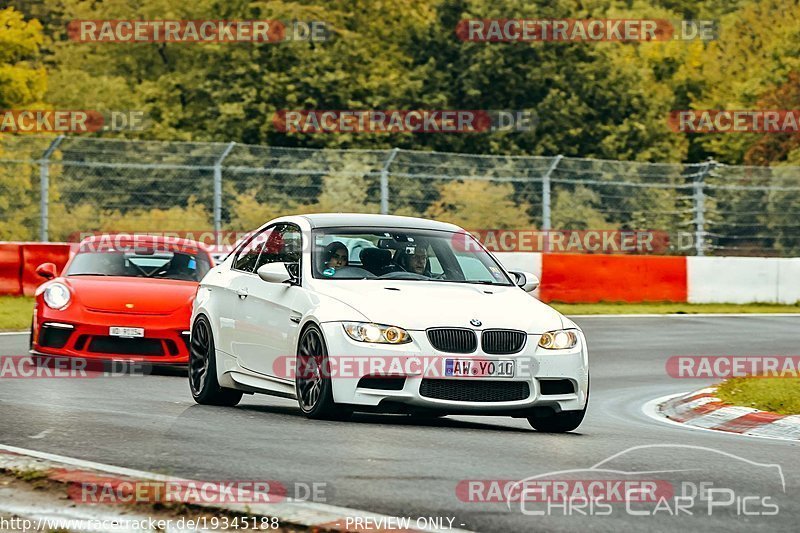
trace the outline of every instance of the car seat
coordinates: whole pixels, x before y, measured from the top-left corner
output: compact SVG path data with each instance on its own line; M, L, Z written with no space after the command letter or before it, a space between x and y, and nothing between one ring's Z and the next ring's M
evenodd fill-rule
M377 276L398 270L395 265L391 264L392 255L390 250L377 248L365 248L360 253L360 259L364 268Z

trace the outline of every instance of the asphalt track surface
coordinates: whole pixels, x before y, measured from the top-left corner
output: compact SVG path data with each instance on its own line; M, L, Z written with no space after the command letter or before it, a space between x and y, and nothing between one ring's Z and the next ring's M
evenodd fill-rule
M800 444L687 429L659 422L643 413L642 405L655 398L704 387L713 381L669 378L664 367L670 355L708 355L797 354L800 317L711 317L673 316L640 318L576 318L586 333L590 348L592 387L588 417L576 433L560 435L538 434L523 419L455 416L430 421L399 415L357 415L349 422L307 421L292 400L246 395L238 408L195 406L183 376L112 377L97 379L0 379L0 443L119 466L202 480L278 480L291 488L294 483L326 482L327 503L396 516L455 518L454 527L483 531L687 531L796 531L800 511ZM548 479L630 479L669 480L677 495L686 495L701 486L729 490L713 494L710 512L707 498L691 500L677 516L671 499L653 516L635 515L631 512L654 512L654 504L616 503L604 509L584 510L539 504L472 503L459 500L455 490L461 480L516 480L555 471L584 469L618 455L602 465L613 473L585 472L551 474ZM18 355L27 352L27 335L0 335L0 355Z

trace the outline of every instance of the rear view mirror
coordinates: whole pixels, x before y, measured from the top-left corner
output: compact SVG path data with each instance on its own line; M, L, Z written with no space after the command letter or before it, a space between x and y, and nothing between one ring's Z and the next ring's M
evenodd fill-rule
M531 292L535 290L539 285L539 281L538 277L533 274L528 272L516 271L508 271L515 279L516 284L526 292Z
M57 266L53 263L43 263L36 268L36 274L43 278L48 280L57 277Z

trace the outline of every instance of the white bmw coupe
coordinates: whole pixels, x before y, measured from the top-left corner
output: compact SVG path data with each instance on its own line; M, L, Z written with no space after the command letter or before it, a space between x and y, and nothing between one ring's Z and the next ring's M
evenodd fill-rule
M589 386L588 351L583 333L576 324L529 294L539 283L533 274L509 271L464 230L451 224L399 216L350 214L319 214L281 217L267 223L237 245L232 253L202 279L193 305L189 375L191 392L197 403L233 406L247 393L262 393L297 399L302 412L310 418L343 418L358 410L436 416L451 414L498 415L527 418L534 429L549 432L572 431L582 423L588 402Z

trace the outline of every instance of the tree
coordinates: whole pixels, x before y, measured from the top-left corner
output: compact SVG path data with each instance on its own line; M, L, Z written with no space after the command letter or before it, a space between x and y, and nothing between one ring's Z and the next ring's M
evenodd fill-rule
M744 156L744 162L749 165L768 165L785 161L793 150L800 148L800 135L797 131L793 133L767 133L759 137L748 148ZM792 110L796 113L800 106L800 72L791 72L785 82L767 91L757 102L756 108L766 110Z
M439 186L439 200L434 201L426 210L424 216L433 219L453 223L468 230L501 229L524 229L532 227L527 213L528 205L524 202L514 201L514 189L510 184L492 182L487 180L473 179L462 181L458 180L446 181Z
M44 41L41 24L35 20L25 20L22 14L12 8L0 9L0 110L44 108L43 100L46 89L46 73L40 62L40 49ZM0 240L34 238L36 234L36 197L34 193L38 185L36 168L32 164L20 163L11 163L0 166ZM13 153L13 160L38 159L46 145L36 141L26 142L6 133L0 133L0 158Z
M693 109L758 109L760 98L775 87L786 83L792 73L800 71L800 17L792 16L798 12L797 0L766 0L755 2L744 2L739 9L720 18L721 38L708 44L705 55L699 58L700 70L704 83L703 91L695 96L691 104ZM697 135L697 141L708 154L723 163L740 164L751 146L759 142L761 134L734 134L713 134Z
M577 186L571 191L567 189L558 189L554 195L552 222L553 228L559 230L591 230L614 229L618 226L608 221L606 217L600 208L600 197L598 193L584 186Z

